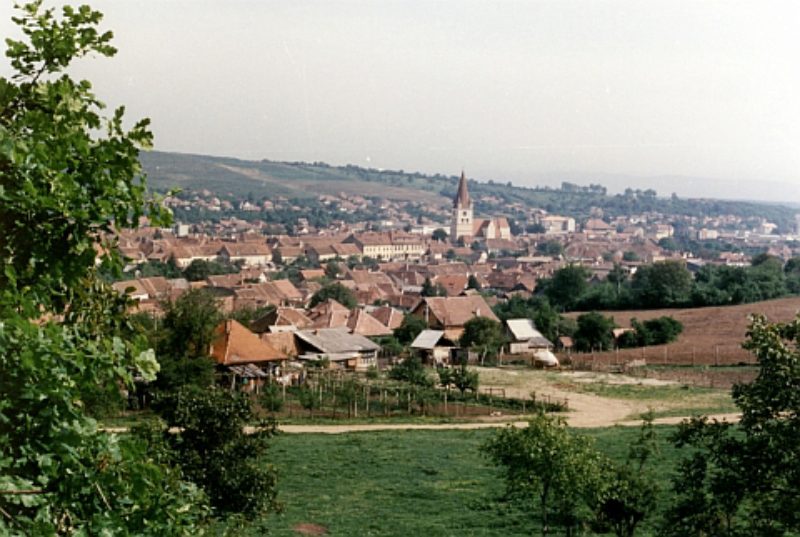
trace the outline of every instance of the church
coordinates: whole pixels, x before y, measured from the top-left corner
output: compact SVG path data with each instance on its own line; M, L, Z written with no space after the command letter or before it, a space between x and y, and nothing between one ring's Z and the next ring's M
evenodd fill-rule
M472 201L469 194L466 176L462 170L456 195L454 200L450 232L450 239L453 244L462 241L465 245L476 239L511 239L511 231L507 219L503 217L494 217L487 219L475 219Z

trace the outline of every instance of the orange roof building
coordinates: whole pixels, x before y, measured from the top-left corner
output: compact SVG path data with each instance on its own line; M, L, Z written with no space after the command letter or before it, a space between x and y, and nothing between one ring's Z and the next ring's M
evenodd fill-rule
M255 364L264 362L281 361L287 359L286 354L274 348L235 320L226 320L219 324L215 330L215 338L212 343L210 353L211 357L219 364L228 366L246 364Z

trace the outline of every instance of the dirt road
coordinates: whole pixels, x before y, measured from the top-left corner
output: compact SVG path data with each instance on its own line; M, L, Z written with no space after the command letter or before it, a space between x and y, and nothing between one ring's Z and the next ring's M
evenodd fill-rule
M517 420L500 420L498 421L489 421L458 423L428 424L393 424L389 423L371 424L314 425L282 425L278 428L283 432L289 434L339 434L355 432L411 430L470 430L492 428L501 428L510 425L517 427L525 427L528 422ZM624 420L613 423L599 424L593 419L583 420L583 425L573 425L572 421L567 419L571 426L582 428L601 427L614 425L623 426L639 426L642 422L634 420ZM677 424L688 417L667 417L654 420L655 424L663 425L670 424ZM740 416L736 414L720 414L709 417L714 419L730 421L737 421Z

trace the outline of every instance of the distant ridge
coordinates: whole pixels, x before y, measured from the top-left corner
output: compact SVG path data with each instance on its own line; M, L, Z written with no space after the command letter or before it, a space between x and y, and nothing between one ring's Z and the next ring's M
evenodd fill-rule
M153 151L140 155L151 188L162 192L175 187L196 190L209 190L219 196L242 199L252 196L259 199L280 196L298 200L316 198L321 195L344 195L414 202L446 207L451 204L457 188L458 176L430 175L400 170L377 170L352 165L334 166L323 163L252 161L225 157ZM794 223L795 208L775 203L709 199L669 198L669 192L658 192L663 197L652 197L652 191L635 190L628 194L606 195L606 189L599 185L585 187L565 181L563 188L514 186L508 183L470 181L468 185L478 212L503 213L511 215L521 207L540 208L552 213L560 213L578 217L588 216L593 209L602 209L606 215L636 214L649 211L696 216L731 214L753 218L767 218L789 229Z

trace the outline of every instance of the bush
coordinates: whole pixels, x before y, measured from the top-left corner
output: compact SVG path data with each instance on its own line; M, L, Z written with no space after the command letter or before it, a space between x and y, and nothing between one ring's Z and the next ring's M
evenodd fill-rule
M256 421L246 395L227 391L216 387L201 389L187 386L170 395L161 407L166 426L179 428L179 432L172 434L165 429L163 433L174 460L182 469L184 476L204 490L213 508L220 513L237 513L251 518L277 508L277 475L272 465L267 462L268 441L275 433L274 422L266 420ZM254 423L257 427L249 434L245 434L244 427Z

